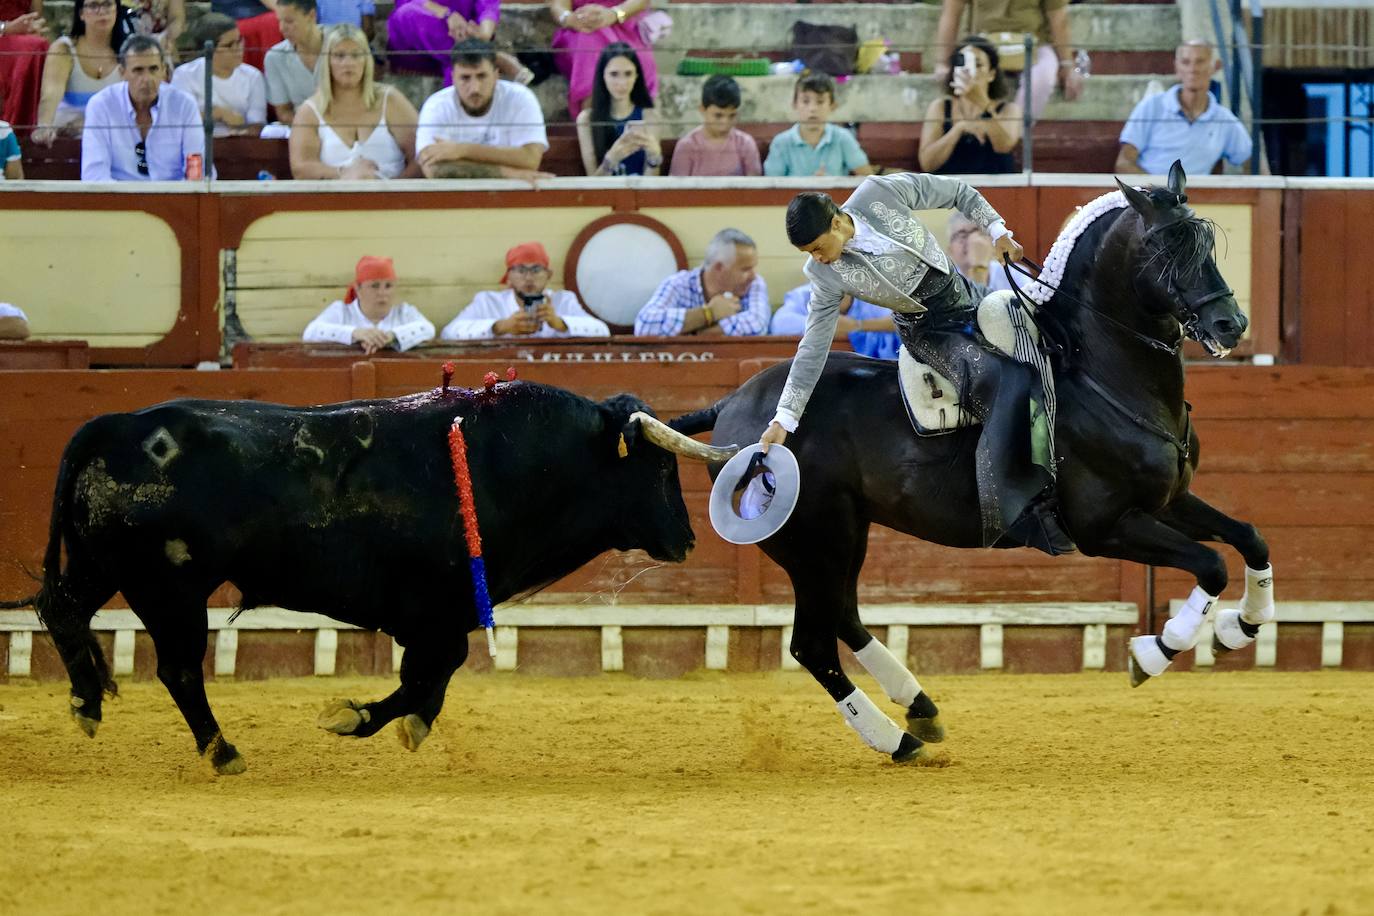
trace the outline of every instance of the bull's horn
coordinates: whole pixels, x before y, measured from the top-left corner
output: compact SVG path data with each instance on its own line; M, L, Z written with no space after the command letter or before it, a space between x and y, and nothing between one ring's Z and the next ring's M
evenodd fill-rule
M667 450L687 458L709 462L723 462L728 460L739 451L739 446L718 447L707 445L673 429L656 418L644 412L636 412L629 418L640 423L642 433L649 441Z

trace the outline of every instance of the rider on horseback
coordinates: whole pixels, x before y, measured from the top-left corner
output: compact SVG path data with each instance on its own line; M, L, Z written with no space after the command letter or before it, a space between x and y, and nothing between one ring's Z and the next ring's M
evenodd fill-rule
M1015 361L975 337L976 309L988 290L958 274L931 232L911 213L917 209L956 208L991 234L998 255L1016 263L1024 253L1000 216L976 190L960 179L928 174L904 173L866 178L841 209L826 193L810 192L797 195L788 206L786 224L789 241L810 257L803 268L813 288L806 328L772 421L760 440L765 450L795 431L826 360L845 294L891 309L903 344L914 358L931 365L953 382L960 394L960 405L983 424L975 456L984 546L992 546L1004 536L1054 555L1076 550L1057 519L1052 471L1032 461L1030 400L1040 382L1029 366Z

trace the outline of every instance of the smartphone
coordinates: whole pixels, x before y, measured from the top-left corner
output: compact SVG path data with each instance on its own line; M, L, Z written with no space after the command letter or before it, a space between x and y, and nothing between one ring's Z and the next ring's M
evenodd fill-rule
M956 68L953 77L955 95L962 95L972 81L977 71L976 60L972 51L966 49L962 52L962 64Z
M525 311L531 314L535 312L539 304L544 298L544 294L541 292L533 294L518 294L522 301Z

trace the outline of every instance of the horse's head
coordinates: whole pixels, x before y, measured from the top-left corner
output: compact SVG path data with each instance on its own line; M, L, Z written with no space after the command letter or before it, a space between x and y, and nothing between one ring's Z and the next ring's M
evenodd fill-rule
M1186 176L1180 162L1176 160L1169 172L1167 188L1154 186L1141 190L1116 181L1134 211L1143 219L1145 229L1138 242L1135 283L1146 304L1160 315L1169 314L1179 321L1187 335L1201 343L1212 357L1223 357L1238 343L1249 323L1217 268L1214 256L1215 238L1212 224L1198 217L1186 204Z

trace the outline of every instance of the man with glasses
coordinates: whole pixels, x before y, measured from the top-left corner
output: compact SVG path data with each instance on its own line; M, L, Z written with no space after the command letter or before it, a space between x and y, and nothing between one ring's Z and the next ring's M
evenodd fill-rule
M557 337L608 337L610 331L605 323L589 315L573 292L549 290L551 276L549 256L540 242L527 242L511 248L506 254L507 273L501 279L508 287L503 291L480 291L471 303L443 329L439 338L450 340L488 339L505 336Z
M124 82L103 88L88 102L82 141L82 181L167 181L184 179L187 160L190 155L204 156L203 124L197 104L189 94L163 83L167 72L160 44L152 36L134 35L125 40L118 55Z

